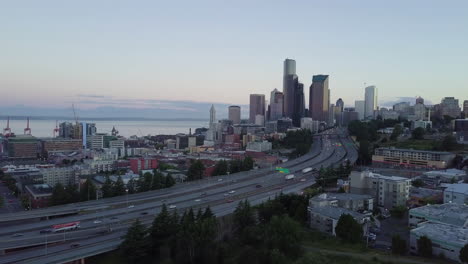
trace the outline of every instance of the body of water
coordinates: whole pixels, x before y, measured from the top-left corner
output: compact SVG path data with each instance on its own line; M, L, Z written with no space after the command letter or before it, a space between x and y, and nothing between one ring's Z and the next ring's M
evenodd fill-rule
M114 126L119 131L119 135L127 137L134 135L140 136L166 134L189 133L189 129L191 128L193 134L195 128L208 127L208 121L196 120L163 120L159 121L155 120L96 120L83 120L83 122L91 123L95 123L97 128L97 133L110 133ZM56 125L56 120L40 119L42 120L32 119L30 122L30 126L33 136L40 137L53 137L53 130ZM10 120L10 127L13 133L20 135L24 134L24 129L26 126L26 119L22 120ZM7 124L6 119L0 119L0 128L2 133ZM58 120L59 123L64 121L75 122L72 120Z

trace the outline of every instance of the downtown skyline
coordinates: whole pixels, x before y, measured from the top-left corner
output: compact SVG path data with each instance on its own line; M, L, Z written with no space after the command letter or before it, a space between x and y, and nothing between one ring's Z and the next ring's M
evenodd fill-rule
M389 106L398 101L412 101L420 95L429 103L438 103L444 96L453 96L462 100L468 97L467 80L463 78L468 54L465 47L468 22L462 11L467 4L461 1L449 6L434 1L432 5L421 5L422 1L379 4L368 1L359 6L346 3L326 5L320 2L272 3L267 7L261 3L238 2L225 5L203 2L196 5L187 2L187 12L171 4L156 4L142 0L141 5L81 2L73 4L53 2L49 7L33 3L25 8L16 3L3 4L0 19L4 33L0 48L8 51L0 63L0 88L2 92L2 107L0 115L9 115L8 110L17 105L34 108L69 108L73 102L80 109L93 109L97 107L117 107L193 111L185 102L246 106L249 102L249 94L255 93L269 95L274 88L281 90L283 79L282 61L287 57L297 61L297 74L304 85L304 97L309 98L309 88L313 75L329 74L330 102L343 98L345 106L353 106L355 100L363 100L363 89L370 84L379 87L379 106ZM297 13L288 20L276 21L285 7ZM304 17L309 11L315 11L315 19ZM291 37L297 40L293 45L286 45ZM321 17L328 17L327 23L319 22ZM221 16L223 23L215 24ZM319 34L324 35L319 39L313 37ZM245 106L241 116L246 117Z

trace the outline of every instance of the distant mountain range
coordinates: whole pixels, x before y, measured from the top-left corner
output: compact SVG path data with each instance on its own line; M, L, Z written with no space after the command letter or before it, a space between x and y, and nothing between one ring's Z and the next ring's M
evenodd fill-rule
M159 108L159 107L136 108L128 107L100 106L93 108L89 108L85 109L75 106L77 114L80 120L92 119L95 120L205 120L209 119L209 110L212 104L210 103L205 103L185 101L170 101L170 107ZM67 119L74 120L73 108L32 107L20 105L6 107L0 105L0 118L5 119L8 115L12 119L22 119L29 117L32 119L58 119L62 120ZM217 119L227 118L228 108L229 104L213 103L216 109ZM243 113L248 114L248 106L243 105Z

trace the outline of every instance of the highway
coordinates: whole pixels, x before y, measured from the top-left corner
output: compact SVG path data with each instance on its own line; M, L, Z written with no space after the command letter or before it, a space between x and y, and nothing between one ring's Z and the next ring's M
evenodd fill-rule
M272 168L256 170L180 184L168 189L153 191L125 196L86 202L26 212L20 212L13 215L0 215L0 249L8 252L0 258L0 263L61 263L98 254L116 249L130 224L137 218L149 225L160 210L163 203L175 206L179 213L190 207L195 209L210 206L217 216L223 216L232 213L240 200L248 199L253 205L258 204L281 193L299 193L305 188L315 183L315 179L313 171L302 175L302 169L309 167L317 168L337 165L348 159L353 163L357 157L356 150L348 138L326 135L337 131L329 130L322 135L322 140L315 139L310 152L302 157L283 163L282 167L287 168L296 176L294 180L285 181L285 174L277 172ZM60 233L40 234L41 230L49 228L54 224L68 223L75 221L81 221L79 230ZM64 211L77 214L40 221L39 219L59 214ZM21 250L9 252L11 249L21 249Z

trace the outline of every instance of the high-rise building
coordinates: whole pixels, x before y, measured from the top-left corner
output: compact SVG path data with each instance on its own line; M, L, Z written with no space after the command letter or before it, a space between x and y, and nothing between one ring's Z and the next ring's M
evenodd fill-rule
M424 104L424 99L422 97L418 97L417 99L416 97L416 104Z
M294 103L293 118L293 125L296 127L300 127L301 123L301 118L305 117L304 116L305 105L305 101L303 89L304 85L302 83L298 83L298 84L295 90Z
M251 94L250 97L250 107L249 112L250 110L249 118L249 122L251 123L255 123L255 119L256 115L260 115L265 116L265 95L261 94Z
M275 121L283 117L283 103L284 97L283 93L279 91L275 88L271 93L270 101L269 114L269 120L271 121Z
M297 75L293 74L288 75L284 76L284 84L283 93L284 97L283 104L283 114L284 116L289 118L293 118L294 108L294 99L295 91L298 85L298 79Z
M241 110L240 106L229 106L228 111L228 119L231 120L233 124L240 124L241 116Z
M439 111L438 111L441 117L445 116L446 115L455 118L459 117L461 112L461 109L459 105L459 100L454 98L455 97L444 97L439 105Z
M328 85L329 75L314 75L313 78L312 83L310 87L309 110L310 114L308 115L314 120L322 121L327 122L328 120L329 102L330 100L329 95L330 89L329 91Z
M296 61L291 59L285 59L284 64L284 76L291 75L295 75L296 73Z
M377 90L376 86L369 86L365 88L365 111L364 109L365 114L364 119L374 119L374 111L377 110Z
M216 123L216 111L214 107L214 105L212 105L210 109L210 124L209 122L210 127L214 124Z
M468 117L468 100L464 100L463 105L463 112L465 113L465 117Z
M339 112L343 112L344 110L344 103L342 99L343 98L339 98L336 102L336 105L334 105L338 108Z
M364 119L365 111L365 101L361 100L356 100L355 103L355 111L356 111L358 115L358 119L360 120Z

